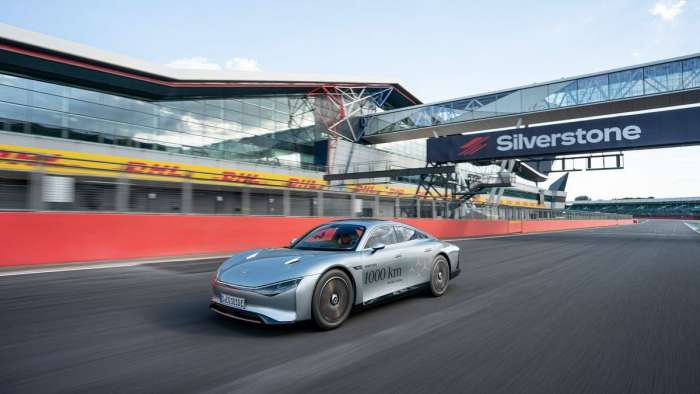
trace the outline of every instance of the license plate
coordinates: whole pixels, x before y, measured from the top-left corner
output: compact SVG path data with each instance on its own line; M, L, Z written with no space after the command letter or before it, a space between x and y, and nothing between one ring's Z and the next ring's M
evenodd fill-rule
M220 296L220 300L222 304L236 308L243 309L246 307L246 301L244 298L232 296L232 295L225 294L221 294Z

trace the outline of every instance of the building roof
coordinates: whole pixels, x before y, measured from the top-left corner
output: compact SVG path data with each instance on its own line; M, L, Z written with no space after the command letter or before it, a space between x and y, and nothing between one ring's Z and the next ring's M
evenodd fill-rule
M0 68L13 72L19 72L48 79L62 79L70 83L85 82L103 89L108 85L96 83L115 78L127 79L120 85L129 85L129 80L168 88L168 94L174 89L179 89L181 94L185 90L192 90L192 95L200 95L202 89L237 89L242 94L281 94L307 91L329 85L336 86L346 86L393 87L395 92L389 100L395 108L421 103L418 99L405 89L396 80L388 78L312 75L224 70L199 70L179 69L153 64L137 59L0 23L0 53L4 59ZM153 96L159 96L158 91L153 91ZM136 93L140 89L133 89Z

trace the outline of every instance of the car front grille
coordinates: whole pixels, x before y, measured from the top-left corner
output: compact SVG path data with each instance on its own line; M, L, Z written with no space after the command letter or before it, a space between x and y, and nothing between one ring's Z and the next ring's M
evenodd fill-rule
M225 316L237 319L259 324L263 324L264 322L258 315L253 313L229 307L219 304L211 302L210 309L216 312Z

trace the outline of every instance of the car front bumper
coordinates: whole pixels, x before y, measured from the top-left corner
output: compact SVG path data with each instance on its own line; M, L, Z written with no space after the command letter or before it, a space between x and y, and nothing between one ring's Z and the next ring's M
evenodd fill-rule
M311 299L318 275L303 277L297 287L273 296L260 294L251 289L230 284L215 280L212 285L212 295L210 301L210 309L224 316L256 323L271 324L287 324L311 318ZM221 294L228 295L245 299L245 306L240 308L221 303Z

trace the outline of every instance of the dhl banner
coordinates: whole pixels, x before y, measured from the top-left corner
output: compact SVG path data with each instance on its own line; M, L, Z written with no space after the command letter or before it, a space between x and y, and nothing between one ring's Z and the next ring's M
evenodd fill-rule
M161 161L152 161L127 157L49 149L0 144L0 170L31 171L41 170L47 173L61 175L79 175L109 177L126 176L133 179L182 182L186 181L204 184L222 184L268 188L280 187L310 190L330 190L329 183L321 178L317 178L258 171L240 170L229 168L213 167ZM344 185L344 191L368 194L394 196L415 196L415 188L409 188L389 184L385 185Z

